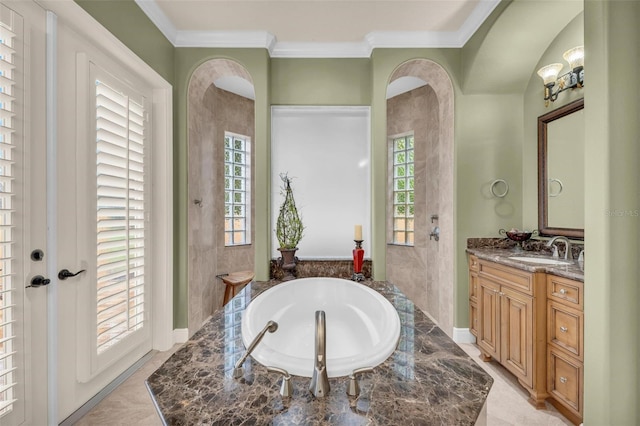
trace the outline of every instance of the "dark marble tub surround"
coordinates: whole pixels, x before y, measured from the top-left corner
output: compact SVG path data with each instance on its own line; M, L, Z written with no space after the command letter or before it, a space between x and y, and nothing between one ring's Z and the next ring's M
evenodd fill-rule
M293 377L293 398L282 398L279 393L280 375L268 371L250 357L245 363L245 376L237 380L232 378L233 365L244 353L240 330L242 312L254 296L278 283L272 282L252 282L222 310L218 312L164 364L147 379L147 386L165 423L169 425L232 425L236 424L283 425L473 425L481 412L493 380L457 345L393 285L383 282L364 282L385 296L397 308L401 321L401 334L397 350L371 373L360 375L361 394L356 398L346 396L348 377L330 378L331 390L327 398L315 400L308 390L310 378Z
M353 272L353 260L339 259L334 260L326 259L300 259L297 264L294 272L295 278L320 277L330 277L351 279ZM274 259L271 262L271 273L270 277L277 280L282 279L285 274L278 264L278 260ZM370 259L363 260L362 272L365 278L370 279L372 272L372 263Z
M550 274L556 275L575 280L584 281L584 262L579 262L576 260L582 246L578 246L578 252L575 258L567 261L570 265L552 265L536 264L510 259L510 257L519 256L532 257L551 258L552 252L550 248L546 247L546 241L540 240L530 240L525 243L524 250L517 248L515 244L507 244L498 238L494 239L488 238L471 238L467 240L467 253L475 255L479 258L503 264L532 272L541 271ZM575 246L572 246L573 253ZM561 255L560 260L564 261Z

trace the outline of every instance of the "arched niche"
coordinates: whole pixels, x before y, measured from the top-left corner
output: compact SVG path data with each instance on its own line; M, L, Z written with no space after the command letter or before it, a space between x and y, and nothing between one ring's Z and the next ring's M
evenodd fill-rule
M188 326L190 335L200 328L203 322L217 310L221 308L224 295L224 286L216 275L245 270L254 270L254 244L226 247L224 240L224 134L228 132L249 137L251 141L255 141L255 104L252 78L244 66L230 59L211 59L201 64L193 73L189 82L187 95L188 153L188 257ZM251 206L253 211L255 179L255 157L251 149ZM254 214L251 210L250 230L254 229ZM254 242L253 230L249 241Z
M387 100L387 134L389 138L402 133L414 132L415 142L415 193L414 246L387 245L387 279L398 286L415 302L418 307L433 317L447 334L453 336L454 312L454 184L454 91L450 77L440 65L428 59L413 59L402 64L394 70L389 80L389 90L403 81L413 84L409 89ZM393 172L390 164L388 172L387 227L387 241L393 241L393 202L392 198ZM435 227L439 227L439 240L429 236Z

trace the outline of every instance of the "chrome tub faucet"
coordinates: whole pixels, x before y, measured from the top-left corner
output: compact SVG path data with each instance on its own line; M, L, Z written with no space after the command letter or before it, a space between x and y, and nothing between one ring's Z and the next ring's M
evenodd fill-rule
M309 390L316 398L324 397L329 393L330 388L326 366L326 326L325 311L315 311L315 345L314 368Z
M246 359L256 347L260 342L264 336L267 332L274 333L278 328L278 324L274 321L269 320L261 331L254 339L251 343L247 349L245 353L236 363L233 372L233 377L237 379L244 375L244 370L242 366Z

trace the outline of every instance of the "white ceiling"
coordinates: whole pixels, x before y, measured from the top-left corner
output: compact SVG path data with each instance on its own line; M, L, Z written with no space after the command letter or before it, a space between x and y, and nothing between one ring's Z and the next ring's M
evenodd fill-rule
M462 47L501 0L135 0L141 8L175 46L188 47L263 47L268 49L272 57L369 57L375 47L407 48L412 47Z

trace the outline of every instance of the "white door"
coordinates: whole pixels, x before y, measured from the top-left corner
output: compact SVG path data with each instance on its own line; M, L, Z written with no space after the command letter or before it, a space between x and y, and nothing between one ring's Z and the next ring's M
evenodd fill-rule
M76 32L62 19L57 20L57 210L57 262L59 271L66 269L71 276L65 279L59 275L57 288L58 310L58 420L62 421L152 349L150 216L151 202L151 138L149 109L153 91L124 64L117 61Z
M151 335L156 349L165 350L171 346L172 254L171 87L89 18L74 2L39 1L84 31L79 35L36 2L26 0L10 1L0 0L0 425L43 425L61 422L151 349ZM151 269L155 264L153 309L164 314L151 323ZM157 127L152 133L148 113L152 98ZM56 276L62 268L82 274L62 280ZM157 184L153 201L149 195L152 180ZM105 49L93 46L99 36ZM127 58L118 62L110 57ZM151 155L151 140L156 153ZM154 85L152 94L147 82Z
M47 306L47 286L38 286L47 275L46 252L46 221L45 100L43 95L45 90L45 11L33 2L13 1L1 1L0 6L0 425L44 424L47 420Z

